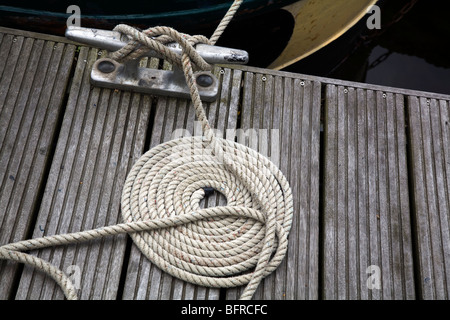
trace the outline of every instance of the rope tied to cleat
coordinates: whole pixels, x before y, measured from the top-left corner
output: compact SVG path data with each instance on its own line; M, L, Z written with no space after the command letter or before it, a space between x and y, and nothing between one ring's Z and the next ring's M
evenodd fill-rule
M268 159L259 153L245 146L226 139L215 137L209 123L195 83L194 69L207 70L213 68L195 52L195 45L199 43L215 44L242 2L237 0L230 8L211 39L200 36L189 36L167 27L155 27L142 31L120 24L115 28L133 39L123 48L111 54L114 60L135 59L142 55L143 50L157 50L170 62L182 68L190 91L197 119L202 123L203 136L182 138L168 141L149 150L134 164L125 181L121 201L122 223L91 230L21 241L0 247L0 259L7 259L33 266L53 278L62 289L67 299L77 299L76 290L68 277L56 267L36 256L25 252L50 247L84 242L125 233L130 235L135 244L148 259L161 269L175 277L197 285L212 287L233 287L247 285L240 299L251 299L261 281L278 267L286 254L293 213L293 200L289 183L280 170ZM227 206L200 208L200 202L211 188L223 194L227 200ZM175 55L165 48L165 44L176 41L183 49L181 56Z

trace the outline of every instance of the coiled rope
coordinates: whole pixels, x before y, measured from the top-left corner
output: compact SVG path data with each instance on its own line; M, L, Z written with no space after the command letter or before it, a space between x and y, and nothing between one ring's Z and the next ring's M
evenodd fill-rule
M161 269L178 278L198 285L212 287L231 287L247 285L240 299L251 299L262 279L275 270L284 258L287 248L287 237L291 227L293 211L292 196L288 181L277 167L268 159L252 149L235 142L215 137L210 127L195 83L194 68L205 70L212 69L196 52L194 46L199 42L214 44L220 36L242 1L236 0L209 41L203 36L188 36L166 27L156 27L142 31L120 24L116 29L131 36L134 40L111 56L116 60L135 59L141 56L143 50L153 49L163 54L169 61L182 67L189 87L197 118L202 124L203 136L172 140L157 146L145 153L134 165L125 181L121 202L121 209L124 223L86 231L21 241L0 247L0 259L6 259L30 265L52 277L62 289L67 299L77 299L76 291L71 281L61 270L40 258L24 252L54 246L84 242L104 237L127 233L146 257ZM200 202L205 196L205 188L212 188L224 195L228 201L226 206L200 208ZM176 40L184 50L181 57L176 56L163 45Z

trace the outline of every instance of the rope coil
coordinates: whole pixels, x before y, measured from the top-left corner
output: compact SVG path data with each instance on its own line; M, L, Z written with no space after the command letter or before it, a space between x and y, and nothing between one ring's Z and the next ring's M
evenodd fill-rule
M293 212L291 195L288 183L280 171L272 162L255 151L244 146L225 139L216 139L223 148L225 156L238 165L242 176L252 182L252 189L248 188L239 176L232 174L225 164L220 162L213 154L209 155L203 151L209 146L201 137L189 137L167 142L152 149L142 156L132 169L125 183L122 199L122 214L125 221L129 222L164 219L168 217L178 217L182 219L193 216L200 216L199 220L171 228L147 231L130 235L143 254L161 269L178 278L198 285L212 287L233 287L251 283L243 293L242 298L251 298L261 279L276 269L284 257L287 249L287 238L291 225ZM200 209L199 201L204 198L204 187L212 187L223 194L227 200L227 206ZM264 208L259 204L257 198L265 202ZM247 272L259 267L258 273ZM272 228L267 220L274 219ZM269 217L263 211L269 212ZM259 254L265 251L265 256Z
M67 299L77 299L76 290L68 277L59 269L38 257L22 252L53 246L84 242L104 237L127 233L145 256L161 269L178 278L198 285L212 287L233 287L248 284L240 299L251 299L262 279L275 270L284 258L287 248L287 237L291 227L293 212L293 201L288 181L277 167L268 159L252 149L235 142L215 137L209 124L195 83L194 68L205 70L212 68L196 52L194 46L199 42L214 44L220 36L242 1L236 0L210 40L202 36L188 36L166 27L158 27L140 31L125 25L119 25L116 29L133 37L130 43L111 55L116 60L136 59L150 48L163 54L169 61L182 67L191 95L197 118L201 122L204 136L183 138L166 142L151 149L136 162L128 175L124 185L121 202L121 210L124 223L92 230L21 241L0 247L0 259L7 259L31 265L52 277L62 289ZM204 188L212 188L226 196L228 205L202 209L199 202L205 197ZM174 55L163 44L177 41L183 49L182 57Z

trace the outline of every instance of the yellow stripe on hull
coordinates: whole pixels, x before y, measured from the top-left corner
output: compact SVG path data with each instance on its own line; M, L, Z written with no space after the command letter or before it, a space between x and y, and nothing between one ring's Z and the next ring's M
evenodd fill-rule
M343 34L365 16L370 7L375 4L378 0L303 0L283 8L291 13L295 19L295 25L292 36L285 48L275 61L271 63L268 68L278 70L296 62L310 55L339 37Z

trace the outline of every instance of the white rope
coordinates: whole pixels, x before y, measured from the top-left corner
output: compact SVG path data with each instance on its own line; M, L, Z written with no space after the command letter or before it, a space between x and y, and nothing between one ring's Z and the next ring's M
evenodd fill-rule
M145 50L140 45L159 51L172 62L182 66L189 87L197 118L202 124L204 136L172 140L157 146L146 153L135 163L125 182L122 195L121 206L124 223L92 230L21 241L0 247L0 259L6 259L28 264L47 274L55 280L62 289L67 299L77 299L76 291L70 280L62 271L36 256L22 252L53 246L77 243L125 233L129 234L137 246L148 259L161 269L178 278L198 285L212 287L231 287L247 285L240 299L250 299L263 278L275 270L284 258L287 248L287 236L291 227L293 211L292 195L288 182L282 173L270 160L253 150L235 142L215 137L209 125L194 79L194 66L203 70L212 68L196 52L194 47L198 42L215 43L242 1L235 1L210 41L202 36L189 37L167 27L150 28L142 32L120 24L116 29L133 37L134 41L112 55L117 59L135 59ZM200 209L200 200L204 198L207 186L220 192L227 198L227 206ZM182 57L174 56L163 44L169 41L177 41L183 49Z

